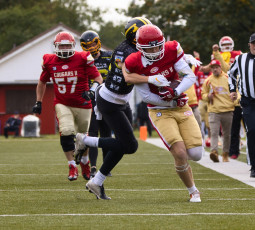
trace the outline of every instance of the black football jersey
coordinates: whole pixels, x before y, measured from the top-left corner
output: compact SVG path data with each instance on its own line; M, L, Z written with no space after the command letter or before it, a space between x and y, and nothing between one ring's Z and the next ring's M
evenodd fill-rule
M107 89L115 93L120 94L127 94L131 92L134 86L133 84L127 84L125 81L122 71L122 69L117 66L117 62L121 62L124 63L125 59L132 53L137 52L136 46L134 44L130 44L127 40L125 40L114 50L110 61L108 76L105 81L105 85Z
M112 54L112 51L100 51L100 55L99 58L98 58L94 60L94 64L100 73L104 81L105 81L106 78L108 74L108 69L109 67ZM93 82L92 80L90 83L90 87L92 86Z

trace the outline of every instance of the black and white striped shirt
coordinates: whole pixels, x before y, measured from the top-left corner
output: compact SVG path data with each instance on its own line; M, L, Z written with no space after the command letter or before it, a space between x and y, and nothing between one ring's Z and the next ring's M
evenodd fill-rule
M229 69L228 74L229 78L228 79L230 92L236 92L236 87L238 87L238 90L242 96L247 97L253 99L255 99L255 55L253 55L249 52L250 53L245 53L240 55L236 57L234 62L231 66L230 71Z

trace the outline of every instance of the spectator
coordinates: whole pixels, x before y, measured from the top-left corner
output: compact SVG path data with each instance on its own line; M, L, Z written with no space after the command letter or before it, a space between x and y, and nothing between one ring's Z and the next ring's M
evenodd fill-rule
M213 50L213 58L220 61L222 66L222 70L227 73L227 72L230 68L231 65L234 61L236 56L240 55L242 51L237 51L233 50L234 48L234 42L231 37L227 36L225 36L220 39L219 44L214 44L212 48ZM238 91L238 98L235 102L235 108L233 114L233 120L231 130L231 139L229 152L229 156L233 159L239 158L238 157L240 153L240 133L242 117L242 110L240 104L240 94ZM220 51L219 53L219 49L220 47Z
M52 79L55 93L54 104L59 127L60 137L60 143L69 165L69 173L68 178L70 181L77 180L78 172L74 158L74 151L75 147L74 142L74 138L77 131L86 133L88 130L91 116L92 106L89 95L93 93L98 85L102 83L102 77L94 65L94 60L89 52L81 52L75 51L75 39L71 33L64 31L57 34L54 40L55 52L54 54L44 54L43 59L42 72L36 88L36 103L33 108L33 113L41 114L42 110L42 102L46 88L46 83ZM88 156L88 151L81 149L82 157L80 163L83 177L88 181L90 177L90 170ZM94 79L95 82L91 88L89 88L89 79ZM86 100L82 96L83 94L87 95Z
M152 127L151 122L149 118L148 113L147 103L146 103L142 101L142 102L139 103L137 109L137 116L139 124L139 128L140 126L144 126L144 124L146 124L149 136L150 138L152 134Z
M194 65L192 69L193 69L195 76L196 74L196 83L195 85L196 93L198 101L198 106L199 112L201 119L201 123L202 133L204 133L204 138L206 133L207 135L208 133L207 140L203 139L203 146L211 147L210 146L210 130L208 118L207 106L207 102L203 100L202 99L201 90L202 92L202 86L205 80L211 73L209 72L205 72L199 71L200 66L194 67ZM194 51L194 57L198 60L200 60L200 55L198 52Z
M234 104L231 99L229 90L228 85L228 78L226 74L222 71L221 67L221 63L217 60L212 60L210 63L210 68L212 69L212 73L205 81L202 87L202 99L208 102L209 123L211 135L211 150L210 157L213 162L219 162L218 153L218 136L220 131L220 127L222 127L223 135L223 151L222 155L223 159L223 162L228 162L229 149L230 143L231 128L233 116Z
M241 99L240 103L242 107L243 113L243 117L246 128L247 134L247 141L249 161L248 162L251 166L251 170L250 177L255 177L255 119L254 121L255 113L255 92L254 87L255 59L255 32L250 36L248 44L250 52L242 54L236 57L234 62L228 72L229 78L229 86L231 94L230 95L233 101L237 99L237 89L241 95Z
M4 134L5 138L8 138L8 133L10 132L14 132L14 137L18 137L19 135L19 131L21 123L21 120L18 112L15 112L14 115L9 118L8 119L5 124L4 129Z

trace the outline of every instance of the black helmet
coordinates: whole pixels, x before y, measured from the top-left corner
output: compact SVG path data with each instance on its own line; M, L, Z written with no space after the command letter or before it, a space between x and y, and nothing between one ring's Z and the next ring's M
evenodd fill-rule
M99 36L95 31L89 30L83 33L80 38L80 44L82 48L84 51L88 51L95 57L97 55L101 48L101 42ZM95 42L96 44L97 45L90 47L87 46Z
M149 20L143 17L136 17L129 20L125 27L125 35L127 40L134 44L136 44L136 31L142 26L148 24L152 24Z

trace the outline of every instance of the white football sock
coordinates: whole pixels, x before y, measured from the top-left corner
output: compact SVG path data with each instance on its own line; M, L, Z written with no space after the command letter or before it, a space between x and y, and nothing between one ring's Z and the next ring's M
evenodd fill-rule
M197 190L198 192L198 190L195 185L190 188L187 188L189 192L189 194L191 194Z
M102 186L102 183L103 185L105 178L106 180L106 176L104 175L98 170L98 171L95 176L92 180L92 182L100 186Z
M86 136L83 138L84 143L90 147L98 147L98 142L99 138L97 137L92 137L84 135Z
M76 166L76 164L74 160L70 161L68 161L68 164L70 164L74 166L75 168Z
M81 161L83 164L87 164L88 162L88 155L86 156L82 156Z

